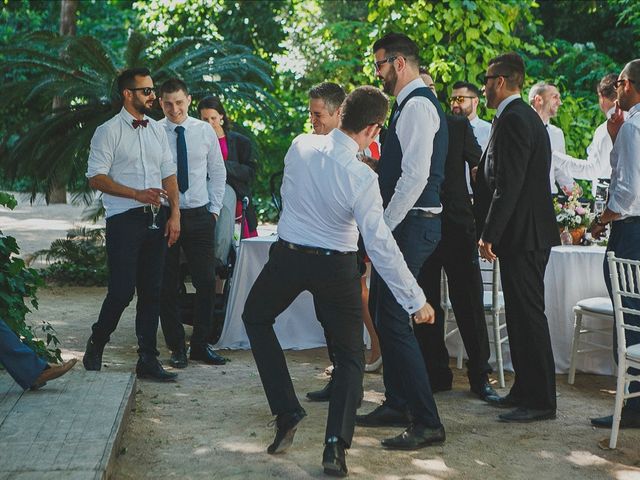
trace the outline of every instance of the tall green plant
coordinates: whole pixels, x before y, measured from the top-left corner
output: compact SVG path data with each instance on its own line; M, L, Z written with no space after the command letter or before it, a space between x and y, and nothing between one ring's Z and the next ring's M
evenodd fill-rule
M31 311L30 307L37 309L38 305L36 294L37 288L44 284L37 271L31 268L26 268L24 261L18 257L19 249L15 237L5 236L0 230L0 317L22 340L26 344L40 356L50 362L56 362L61 361L61 353L58 347L59 343L54 330L50 323L43 320L37 328L26 323L25 316ZM17 203L14 197L4 192L0 192L0 205L11 209L15 208ZM44 340L38 337L37 330L41 330Z

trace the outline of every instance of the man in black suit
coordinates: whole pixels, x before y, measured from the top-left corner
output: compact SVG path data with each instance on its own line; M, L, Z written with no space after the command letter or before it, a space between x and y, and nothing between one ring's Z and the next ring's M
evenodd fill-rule
M513 52L491 59L484 81L488 108L497 108L488 146L478 167L477 176L476 204L485 220L478 243L481 256L490 261L500 259L502 284L505 302L507 328L515 379L509 394L504 397L494 396L487 399L492 405L517 408L498 417L506 422L528 422L555 418L556 408L555 367L547 321L544 311L544 275L551 247L560 244L548 178L551 162L551 148L546 130L539 116L520 98L525 72L524 62L521 57Z
M497 394L488 381L488 375L492 370L489 364L490 351L483 302L483 286L477 251L475 223L465 175L465 163L472 169L478 165L482 152L469 121L465 116L446 116L449 133L448 150L445 163L445 178L442 185L441 198L443 207L442 218L442 238L435 250L423 266L418 277L418 282L435 310L435 324L414 324L414 332L422 352L433 392L451 390L453 375L449 366L449 355L444 339L444 312L440 304L440 285L442 268L446 271L452 305L461 336L469 358L467 365L471 391L483 400ZM430 76L422 66L419 74L427 86L435 84Z

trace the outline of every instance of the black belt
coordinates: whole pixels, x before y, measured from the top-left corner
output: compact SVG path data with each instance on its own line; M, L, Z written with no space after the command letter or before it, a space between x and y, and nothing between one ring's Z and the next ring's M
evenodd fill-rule
M206 206L202 206L200 207L185 209L180 209L180 213L182 217L187 217L198 216L206 214L210 214Z
M410 209L406 216L427 218L438 218L440 217L440 213L435 213L428 211L420 209Z
M316 247L304 246L288 242L282 239L278 239L278 243L287 248L291 250L298 251L302 253L327 256L332 255L347 255L354 254L357 252L343 252L335 250L327 249Z
M145 205L143 206L130 209L122 213L152 213L151 206L149 205ZM162 204L161 207L163 206Z
M631 217L628 217L624 219L621 220L622 223L639 223L640 221L640 216L635 216Z

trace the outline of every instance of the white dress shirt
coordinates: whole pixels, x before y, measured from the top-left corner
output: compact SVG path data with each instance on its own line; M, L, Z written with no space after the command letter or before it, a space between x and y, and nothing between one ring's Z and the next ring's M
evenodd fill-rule
M558 193L556 182L562 187L572 189L574 184L573 178L566 172L562 169L558 163L554 161L553 155L552 155L550 171L549 175L552 194ZM552 152L566 153L565 140L563 132L560 128L551 124L545 124L549 136Z
M206 206L210 213L219 214L222 206L226 179L226 171L218 139L210 124L188 116L181 125L185 128L185 140L187 148L188 170L188 188L184 193L180 192L180 209L189 209ZM178 125L165 118L158 122L165 128L171 150L173 161L177 166L177 133L175 129Z
M396 123L396 131L402 152L401 175L396 184L395 192L389 202L384 213L384 217L387 224L392 230L406 217L407 213L415 204L426 186L429 175L435 135L440 127L440 121L436 107L426 97L418 96L410 99L404 106ZM417 78L406 85L399 93L396 99L399 106L411 92L418 88L426 88L422 78ZM434 208L423 208L428 211L439 214L442 210L442 206Z
M132 124L134 117L123 107L119 113L96 129L91 141L86 178L92 178L101 174L109 176L115 182L135 189L162 188L162 180L176 173L176 167L172 157L164 128L151 118L143 117L149 122L147 127L134 128ZM145 205L135 200L103 193L103 201L107 219L111 216Z
M605 121L595 130L592 142L587 148L587 159L585 160L575 158L559 152L553 152L554 161L558 164L561 169L574 178L581 179L587 179L592 181L592 192L595 197L597 189L597 179L602 178L610 179L611 173L610 155L613 148L613 144L607 130L607 121ZM607 112L606 117L609 118L615 112L615 106Z
M640 216L640 103L633 106L629 111L629 115L619 131L611 153L611 181L607 206L611 211L621 214L622 218Z
M278 226L278 235L284 240L296 244L347 252L357 252L358 229L362 235L367 253L376 269L389 287L397 300L408 313L414 313L426 303L425 296L407 266L389 228L384 221L382 202L376 174L366 165L356 159L358 144L339 129L335 129L327 135L302 134L294 140L284 160L285 166L281 191L283 210Z
M491 130L491 123L481 119L476 115L473 120L470 120L474 135L483 152L486 148L488 144Z

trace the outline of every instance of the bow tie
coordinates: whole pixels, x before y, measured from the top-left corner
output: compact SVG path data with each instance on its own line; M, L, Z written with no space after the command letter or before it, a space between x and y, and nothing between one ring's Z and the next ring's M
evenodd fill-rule
M133 127L137 129L140 126L144 128L147 127L148 123L148 121L147 119L141 120L134 119L132 122Z

